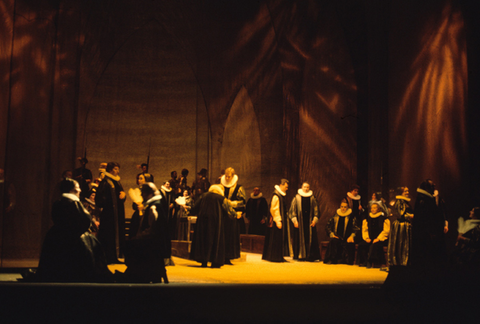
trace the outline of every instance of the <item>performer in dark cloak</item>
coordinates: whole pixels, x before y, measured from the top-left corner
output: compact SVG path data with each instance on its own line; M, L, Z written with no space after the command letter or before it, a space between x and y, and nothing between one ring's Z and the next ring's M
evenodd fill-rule
M282 179L280 184L275 186L275 190L271 201L269 221L267 225L268 227L266 233L263 253L261 258L264 260L274 262L286 262L283 256L291 256L292 248L290 240L290 235L289 220L287 214L287 209L285 201L286 192L288 189L288 180Z
M163 203L162 201L166 214L169 228L170 238L172 239L176 239L176 227L175 202L175 193L171 186L170 182L166 181L161 187L160 192L163 198L164 198Z
M437 204L435 193L435 185L431 179L426 179L418 188L414 211L414 217L412 221L412 265L416 274L433 279L438 278L443 275L447 261L445 241L444 235L447 229L445 217L442 211Z
M170 258L170 246L168 234L167 221L161 201L163 199L154 183L149 182L141 185L141 193L144 203L144 211L142 216L140 216L140 222L137 233L134 238L126 242L125 251L125 263L127 268L123 276L120 277L120 281L125 282L147 283L151 282L154 283L161 282L168 283L164 259Z
M318 209L317 202L310 189L310 185L306 182L304 182L292 201L289 213L289 217L294 225L294 228L292 229L293 235L292 245L293 249L293 259L298 260L313 261L321 259L316 228L316 224L318 223Z
M212 185L207 193L202 194L190 212L194 215L197 215L196 228L192 240L191 251L190 258L202 264L202 267L206 267L209 261L212 268L219 268L224 265L226 259L225 232L225 222L227 218L234 219L237 217L237 213L233 208L229 201L223 195L223 188L218 185Z
M384 246L386 245L390 230L390 222L375 202L371 207L371 211L363 221L362 228L362 235L364 243L359 244L358 249L358 254L366 255L366 262L366 267L371 268L375 264L383 265L386 263L384 251ZM363 266L361 263L359 266Z
M136 202L133 198L131 199L135 201L132 204L132 208L134 211L130 221L129 231L128 235L129 239L133 238L137 235L140 222L140 218L143 214L144 207L143 203L143 199ZM133 195L141 197L141 193L140 189L142 185L149 182L153 182L152 176L148 173L141 173L137 175L136 183L140 187L135 189L130 189L135 191Z
M52 209L52 218L54 225L47 233L43 245L37 272L31 280L45 282L108 282L113 280L112 275L108 269L104 253L99 241L87 231L91 227L92 217L83 206L79 199L81 190L78 183L72 179L66 178L60 184L60 189L62 193L62 198L54 203Z
M393 209L393 215L395 219L392 223L388 246L388 262L390 268L397 266L405 266L410 265L411 261L410 256L412 241L412 227L411 222L414 215L413 213L413 209L410 204L409 189L406 187L400 187L397 192L396 199Z
M255 187L246 205L246 211L245 216L249 221L248 234L259 235L265 235L266 223L268 219L269 214L267 201L263 196L258 187Z
M97 190L96 203L98 207L103 208L100 217L100 226L97 237L102 244L106 254L108 264L116 263L120 263L119 258L123 257L123 247L125 240L125 215L124 204L126 195L120 182L120 175L119 177L120 168L119 164L115 162L109 162L107 165L105 175Z
M209 186L210 188L210 183L207 177L207 169L203 168L197 173L197 177L196 180L195 180L192 185L192 189L195 202L203 193L208 192Z
M344 199L348 203L348 207L352 210L352 216L354 219L356 224L361 228L363 223L364 214L364 210L361 203L361 197L359 194L360 187L355 184L350 187L350 190L347 194ZM356 264L365 264L366 260L362 259L363 254L357 253ZM355 244L362 244L366 243L363 240L362 235L355 235Z
M88 197L86 196L90 189L90 182L91 184L93 178L92 173L89 169L86 168L86 165L88 162L87 158L83 157L85 158L78 158L79 162L80 160L81 167L74 170L73 173L73 177L79 184L82 191L80 197L82 201L86 198Z
M341 264L343 263L353 265L355 257L355 237L359 229L354 217L352 217L352 210L348 208L348 204L346 201L342 201L339 208L336 213L327 223L326 230L330 240L325 254L324 263L329 264Z
M238 178L233 168L228 168L225 170L225 174L221 179L221 183L224 188L224 195L229 201L237 213L238 211L241 218L227 219L225 223L226 256L225 264L231 264L230 260L240 258L241 251L240 242L240 234L245 232L245 224L241 214L245 211L246 194L242 185L238 184Z

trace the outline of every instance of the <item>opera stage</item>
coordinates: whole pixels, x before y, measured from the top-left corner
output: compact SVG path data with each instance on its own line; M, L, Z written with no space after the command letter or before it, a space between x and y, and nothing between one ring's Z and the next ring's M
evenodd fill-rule
M171 284L42 284L14 282L19 275L6 273L0 274L0 315L4 323L27 322L25 321L75 323L117 321L122 322L141 321L175 323L294 323L334 322L339 323L421 322L435 319L443 323L449 318L471 320L470 314L464 310L471 304L447 302L448 298L456 298L449 293L408 293L404 290L389 290L381 287L388 273L373 269L342 265L326 265L321 262L310 263L302 262L274 263L262 261L260 254L246 253L246 261L234 261L234 266L224 266L220 269L202 268L196 262L174 257L175 265L166 269ZM109 269L124 271L124 265L116 265Z

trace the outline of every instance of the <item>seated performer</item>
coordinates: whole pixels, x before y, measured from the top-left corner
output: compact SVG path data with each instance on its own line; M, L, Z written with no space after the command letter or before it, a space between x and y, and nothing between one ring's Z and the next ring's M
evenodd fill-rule
M469 270L477 273L480 269L480 207L475 207L470 212L468 220L464 220L461 216L458 220L458 234L457 241L453 255L453 259L456 264L462 266L465 270Z
M144 209L143 216L141 216L138 231L133 239L126 241L125 250L125 263L127 267L124 276L121 276L119 281L126 282L140 282L147 283L151 282L155 283L163 281L168 284L165 266L164 259L170 257L170 247L168 233L166 216L161 203L162 197L155 184L150 182L141 185L141 193L144 203Z
M289 217L292 221L294 225L293 232L293 240L292 244L293 250L293 259L298 260L313 261L321 259L318 241L316 226L318 222L318 212L317 201L313 195L309 183L304 182L296 195L292 201L289 213Z
M371 207L371 211L363 221L362 228L362 235L364 242L359 244L358 251L361 255L366 256L366 264L367 268L371 268L374 262L383 266L386 262L383 248L387 243L390 230L390 222L386 216L380 211L380 207L374 202ZM359 264L360 266L364 266L363 264Z
M195 204L191 211L192 214L197 215L196 228L192 240L191 251L190 258L202 264L202 267L206 267L208 262L211 262L211 268L219 268L224 265L226 257L225 228L225 222L227 218L233 219L237 218L237 214L228 200L223 195L223 188L219 185L212 185L207 193L202 194Z
M92 223L91 215L86 210L79 199L81 191L78 182L72 179L66 178L61 182L60 187L62 198L54 203L52 209L52 218L54 225L47 233L42 248L38 269L33 280L44 282L107 282L112 281L112 275L108 269L104 253L99 241L88 231Z
M355 255L355 245L354 241L358 228L355 218L352 217L352 210L348 206L347 202L342 201L339 208L336 213L328 222L326 228L327 234L331 239L328 245L324 260L324 263L329 264L337 264L345 263L353 266Z

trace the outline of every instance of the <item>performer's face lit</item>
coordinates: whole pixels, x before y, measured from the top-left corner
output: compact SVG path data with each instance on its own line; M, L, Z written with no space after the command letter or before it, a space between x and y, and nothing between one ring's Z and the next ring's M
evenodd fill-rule
M353 196L357 196L358 194L358 189L353 189L355 190L351 190L353 191L351 192Z
M376 214L378 211L378 205L376 204L372 204L371 208L371 212L372 214Z
M112 175L117 176L118 176L120 171L119 166L118 168L117 166L113 168L111 172Z
M145 183L145 178L143 174L142 174L138 176L138 185L141 185Z
M254 196L255 196L259 195L260 191L259 188L254 188L253 192Z
M304 183L302 186L302 190L304 193L308 193L310 190L310 185L308 183Z
M344 202L342 204L341 202L340 209L343 214L344 213L348 210L348 204Z
M169 182L165 182L164 186L166 187L164 188L170 189L171 187Z
M372 196L372 200L377 200L376 193L373 193Z
M288 183L285 183L282 185L283 184L279 185L279 186L282 191L285 192L288 190Z
M233 174L231 173L225 173L225 179L228 184L233 178Z
M403 192L403 196L405 197L409 197L409 189L406 187L405 187Z
M188 190L185 190L183 194L184 197L188 197L189 195Z
M80 197L81 190L79 185L78 182L75 182L74 187L71 191L70 193L74 194L75 196Z

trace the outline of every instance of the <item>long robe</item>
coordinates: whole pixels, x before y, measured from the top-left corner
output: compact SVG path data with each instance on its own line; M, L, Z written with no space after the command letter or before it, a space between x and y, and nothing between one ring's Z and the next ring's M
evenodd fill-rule
M161 201L161 196L155 196L147 201L144 212L140 219L139 227L137 233L134 238L126 242L125 253L125 263L127 267L126 274L129 282L161 282L162 278L166 284L168 281L166 274L164 258L170 258L170 244L168 234L167 221Z
M283 256L290 256L292 248L291 248L289 224L289 220L287 216L287 210L284 196L276 189L273 194L270 211L272 219L268 222L272 226L267 228L262 258L264 260L274 262L286 262ZM278 214L274 215L272 212L276 199L278 199L276 203L278 208ZM276 219L280 219L282 223L282 228L279 230L274 220Z
M389 266L405 266L409 265L411 261L410 256L412 241L412 232L411 217L413 214L413 210L409 203L410 199L402 196L397 196L393 210L395 219L392 223L388 246L388 260Z
M266 200L264 197L254 198L253 199L253 195L247 202L246 207L246 217L249 221L248 234L259 235L265 235L266 225L268 218L268 205ZM264 222L262 225L262 219Z
M318 223L318 211L317 202L314 196L305 197L297 194L292 201L289 213L289 217L293 222L298 221L298 228L293 228L292 230L294 234L292 243L294 254L293 258L302 260L303 259L310 261L321 260L316 227L311 226L312 222Z
M208 192L203 194L195 204L191 211L192 215L197 215L196 227L192 239L190 258L205 265L211 261L212 266L219 267L224 265L226 257L225 252L225 219L236 218L236 212L226 198L219 194L211 192Z
M228 218L225 222L225 231L226 253L226 259L235 259L240 258L241 252L240 240L241 226L243 221L243 227L245 226L243 218L238 220L236 217L232 219ZM224 196L230 201L234 207L235 211L245 212L245 206L246 196L244 188L240 184L236 183L233 186L224 188Z
M124 191L120 181L112 178L106 172L104 179L101 181L97 190L96 201L97 206L103 209L100 215L100 225L97 237L104 248L108 263L114 263L118 262L118 258L123 256L123 247L125 240L125 211L124 206L125 198L120 200L119 196L121 191Z
M53 226L47 233L43 245L38 268L34 280L45 282L107 282L112 280L111 275L108 269L104 253L98 240L88 232L92 219L90 215L79 200L70 198L68 195L64 195L61 199L53 204L52 211Z

